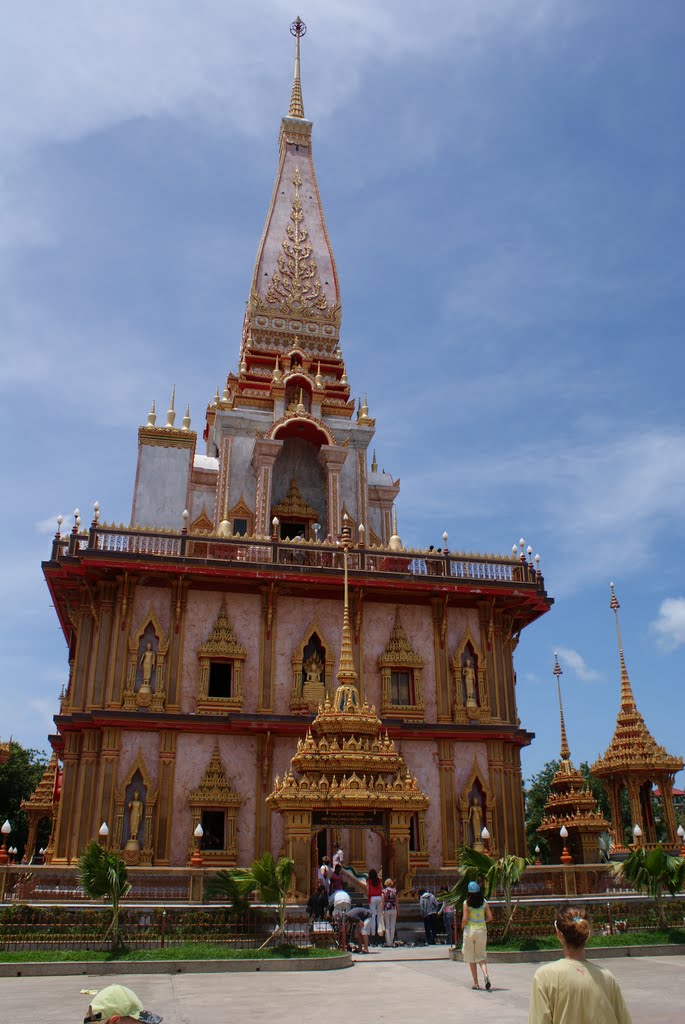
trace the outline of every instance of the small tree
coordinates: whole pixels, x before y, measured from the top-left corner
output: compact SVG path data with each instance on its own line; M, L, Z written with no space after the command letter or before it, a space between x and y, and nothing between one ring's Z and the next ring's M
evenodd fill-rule
M461 846L459 853L459 864L461 871L461 877L454 887L443 897L449 905L461 906L468 895L468 883L476 880L483 886L486 899L490 899L493 893L501 890L504 898L506 922L503 937L505 937L510 928L517 905L513 899L512 889L519 884L529 862L523 858L515 855L506 855L496 860L484 853L467 846Z
M226 869L218 872L207 880L204 891L204 899L216 898L227 902L236 913L240 915L246 914L249 908L248 894L250 890L246 890L245 884L238 881L235 870Z
M90 899L102 899L111 902L112 916L105 938L111 932L111 946L113 953L123 946L119 931L120 901L129 893L131 886L127 878L126 864L116 853L105 850L97 841L93 840L84 849L78 861L79 880L85 896Z
M647 892L653 899L659 928L663 930L667 927L666 922L665 908L663 904L664 888L673 896L685 887L685 859L667 855L661 845L649 851L642 847L634 848L623 862L612 864L613 873L626 881L638 892Z
M8 819L12 826L12 842L18 849L20 859L23 855L28 834L28 820L25 811L21 810L21 803L31 795L40 781L48 761L44 752L22 746L13 740L10 745L10 756L6 763L0 766L0 823Z
M259 859L254 861L251 867L246 869L236 868L221 872L208 881L206 891L207 895L221 895L235 892L246 898L249 893L256 891L261 901L270 904L275 904L277 908L278 924L276 929L263 945L285 934L287 911L287 898L292 886L295 865L291 858L281 857L276 863L271 853L267 852Z

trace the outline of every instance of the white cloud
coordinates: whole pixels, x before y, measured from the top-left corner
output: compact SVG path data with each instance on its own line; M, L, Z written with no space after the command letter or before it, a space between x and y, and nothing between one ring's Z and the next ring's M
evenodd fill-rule
M566 667L570 667L578 679L587 682L598 681L601 677L601 673L589 667L580 653L573 649L561 646L557 648L557 652L562 670Z
M120 0L115 4L95 5L84 0L66 0L57 6L28 0L4 21L0 49L0 90L14 99L0 110L0 139L5 149L16 153L34 144L69 141L135 117L204 114L247 135L273 127L259 115L271 107L274 96L286 99L293 44L287 30L293 10L281 0L264 0L258 5L237 6L214 0L198 0L190 6L183 0ZM378 64L441 50L448 55L457 41L473 52L492 35L539 35L551 27L562 34L573 16L565 13L563 4L533 0L462 0L445 5L444 0L427 0L418 19L409 0L395 0L390 11L385 0L310 1L306 12L310 30L302 60L305 109L321 115L340 106L359 87L363 71ZM452 51L451 64L460 66Z
M670 652L685 644L685 597L665 599L660 606L658 618L650 625L651 630L656 634L659 647L665 651Z
M55 514L40 520L35 523L36 532L43 534L54 534L57 529L57 517L58 513Z

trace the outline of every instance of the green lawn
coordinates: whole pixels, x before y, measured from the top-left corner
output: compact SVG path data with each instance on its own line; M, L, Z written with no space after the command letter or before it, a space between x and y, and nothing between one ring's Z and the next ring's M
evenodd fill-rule
M107 952L91 951L63 951L41 950L9 952L0 952L0 962L10 963L31 962L104 961L156 961L173 960L284 959L323 958L341 955L338 949L319 949L311 947L304 948L289 946L280 946L273 949L258 950L254 949L229 949L221 945L189 943L181 946L161 949L135 950L115 956Z
M664 944L685 944L685 930L674 929L662 932L630 932L608 936L600 935L594 936L587 942L587 948ZM505 942L488 942L489 951L523 951L553 949L561 948L555 936L538 939L513 936Z

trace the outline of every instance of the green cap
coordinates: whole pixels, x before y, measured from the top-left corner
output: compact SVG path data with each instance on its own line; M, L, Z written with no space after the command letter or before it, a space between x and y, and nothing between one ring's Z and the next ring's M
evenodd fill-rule
M92 1000L90 1008L91 1016L104 1022L109 1020L113 1016L130 1017L144 1024L160 1024L163 1018L144 1009L140 1001L133 991L124 986L115 984L102 989Z

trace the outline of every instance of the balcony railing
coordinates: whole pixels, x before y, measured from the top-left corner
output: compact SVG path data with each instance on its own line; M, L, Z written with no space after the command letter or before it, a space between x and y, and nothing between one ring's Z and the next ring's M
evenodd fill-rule
M94 523L89 530L54 536L51 560L95 554L116 558L155 560L181 560L188 563L221 563L237 567L246 563L266 568L283 567L295 572L334 570L336 575L343 567L343 552L339 543L245 536L223 536L136 528ZM544 593L544 581L538 565L523 554L506 556L484 555L445 550L393 549L366 545L359 542L348 551L348 565L351 572L401 575L418 579L440 577L456 582L523 584Z

